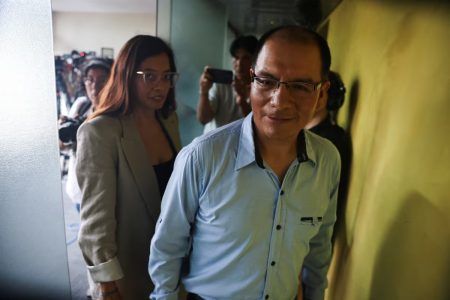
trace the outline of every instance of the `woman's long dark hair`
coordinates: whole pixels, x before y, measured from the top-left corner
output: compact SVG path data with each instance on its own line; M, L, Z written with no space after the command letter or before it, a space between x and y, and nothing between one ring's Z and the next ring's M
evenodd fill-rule
M173 53L170 47L161 39L157 37L146 35L137 35L129 40L122 48L112 67L111 73L105 86L101 91L99 104L96 110L89 118L91 119L97 116L106 114L116 116L125 115L131 113L132 107L131 100L133 96L132 89L132 83L138 66L147 58L164 53L168 55L171 72L176 72L176 68ZM164 104L160 111L164 118L176 109L175 94L174 87L171 87Z

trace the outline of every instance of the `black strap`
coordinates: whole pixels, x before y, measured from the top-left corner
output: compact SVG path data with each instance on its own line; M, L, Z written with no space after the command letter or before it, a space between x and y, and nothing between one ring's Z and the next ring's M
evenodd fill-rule
M192 293L188 293L186 299L187 300L204 300L204 299L196 294Z
M79 116L84 116L84 114L88 111L92 104L90 100L86 101L80 106L78 113Z

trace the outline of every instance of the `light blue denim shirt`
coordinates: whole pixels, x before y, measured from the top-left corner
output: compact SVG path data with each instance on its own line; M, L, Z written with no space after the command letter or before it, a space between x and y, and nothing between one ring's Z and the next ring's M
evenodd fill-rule
M326 275L331 257L331 236L334 223L340 170L340 159L336 148L328 141L308 131L301 131L298 144L298 159L293 160L281 184L274 172L260 160L253 138L252 113L245 118L197 138L180 152L176 160L175 167L162 201L161 213L151 245L149 272L156 287L150 299L177 299L177 292L181 280L187 291L194 293L205 299L224 299L228 300L261 299L292 300L297 293L299 275L302 271L305 299L322 299L327 285Z

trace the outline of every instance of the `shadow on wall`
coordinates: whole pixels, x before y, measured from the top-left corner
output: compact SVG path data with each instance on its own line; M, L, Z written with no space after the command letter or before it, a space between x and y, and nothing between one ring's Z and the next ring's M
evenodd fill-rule
M360 84L358 79L355 79L352 84L351 87L349 96L348 115L348 124L346 129L349 134L351 134L353 121L357 106L359 95L359 88Z
M375 261L375 268L373 274L370 299L382 299L386 300L403 299L430 299L439 300L450 299L450 287L448 283L450 276L450 233L445 215L440 211L427 199L422 195L416 192L412 192L404 199L403 204L385 237Z
M345 196L341 199L339 199L337 210L337 218L333 235L333 264L330 270L329 277L334 278L330 283L327 293L331 295L345 294L343 290L346 284L341 284L341 280L347 277L346 274L350 268L349 258L351 249L351 242L348 237L347 232L348 228L346 220L346 211L348 196L349 189L350 191L352 171L352 160L349 167L349 173L348 184L346 188ZM359 80L355 79L351 86L349 97L348 113L347 116L348 120L346 130L350 136L351 140L353 140L351 136L351 129L357 107L359 96ZM353 155L353 149L352 151L352 157Z
M336 233L332 234L334 238L338 235L341 235L341 239L346 246L348 243L346 236L346 214L345 214L347 205L348 193L350 187L352 170L353 152L353 139L351 135L351 131L353 120L357 105L359 94L359 80L355 79L351 86L349 97L348 113L347 115L348 121L345 130L350 138L350 153L348 158L349 162L348 169L343 172L343 174L348 174L346 180L347 185L339 188L344 188L344 191L339 190L339 200L337 206L337 217L336 224L334 229Z

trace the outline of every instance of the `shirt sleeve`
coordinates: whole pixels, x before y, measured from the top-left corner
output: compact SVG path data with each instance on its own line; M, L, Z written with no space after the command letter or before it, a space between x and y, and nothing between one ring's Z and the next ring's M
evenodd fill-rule
M336 212L338 193L340 170L340 160L337 151L335 151L335 163L328 176L330 176L329 182L330 198L329 205L323 217L323 221L318 233L310 241L310 250L304 261L302 274L302 278L304 286L303 293L305 300L324 300L324 292L328 285L327 278L328 269L331 261L332 249L332 237L333 229L336 219Z
M209 101L212 111L216 114L218 109L219 103L221 100L220 98L222 97L220 93L219 92L218 86L215 82L212 87L209 91L208 96Z
M77 98L72 105L68 113L68 117L71 118L75 118L79 116L81 107L84 103L84 102L83 98L79 97L81 98Z
M151 243L151 247L149 263L149 273L155 286L153 293L151 294L150 299L157 300L176 300L178 296L178 292L183 262L188 255L190 250L191 240L191 228L193 225L198 207L199 199L201 192L202 180L198 156L192 148L187 147L180 152L177 157L172 175L167 186L162 200L161 213L156 226L156 230Z
M115 209L116 203L116 176L117 145L110 129L104 130L112 124L104 124L85 122L80 128L77 136L78 144L76 166L76 174L82 195L80 216L81 220L78 241L92 279L96 282L104 282L117 280L123 277L122 268L117 258L116 227Z

